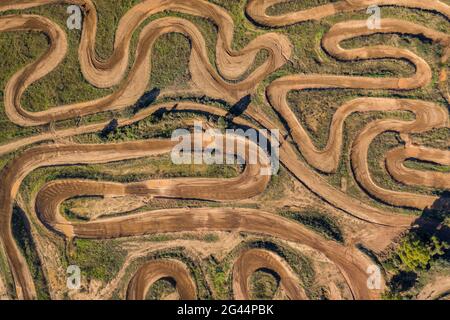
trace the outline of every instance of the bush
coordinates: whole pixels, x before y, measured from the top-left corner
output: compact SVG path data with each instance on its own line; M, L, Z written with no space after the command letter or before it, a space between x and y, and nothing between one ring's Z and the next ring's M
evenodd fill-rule
M434 256L439 255L444 255L444 250L450 248L447 243L439 241L437 237L433 236L427 242L421 239L416 235L412 234L402 241L397 251L397 255L400 269L407 271L417 272L420 269L426 269Z

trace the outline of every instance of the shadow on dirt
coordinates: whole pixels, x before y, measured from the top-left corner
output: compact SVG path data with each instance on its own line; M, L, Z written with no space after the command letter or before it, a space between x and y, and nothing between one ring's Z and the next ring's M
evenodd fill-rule
M250 95L246 95L231 107L227 115L226 116L226 120L230 122L235 118L241 116L247 109L251 102L251 97Z
M441 246L442 254L435 254L432 243L436 244L436 239L438 243L445 242L450 245L450 228L446 220L450 215L450 192L446 191L433 204L430 208L426 208L416 220L403 241L409 241L408 249L403 249L402 254L406 260L414 262L428 257L430 265L427 261L427 267L418 267L413 270L404 269L398 266L396 268L396 273L389 282L390 292L388 298L400 299L409 298L414 298L415 294L408 293L409 290L414 288L422 276L428 272L432 261L442 260L450 263L450 250ZM423 245L419 248L414 245L415 241L420 241Z
M445 191L441 196L430 208L426 208L422 213L420 217L414 222L414 226L411 231L417 234L430 238L435 235L439 240L450 243L450 227L445 224L445 219L450 217L450 191Z
M135 115L138 112L142 109L147 107L154 102L155 102L160 94L161 90L160 89L155 87L151 90L143 94L135 104L133 107L133 111Z

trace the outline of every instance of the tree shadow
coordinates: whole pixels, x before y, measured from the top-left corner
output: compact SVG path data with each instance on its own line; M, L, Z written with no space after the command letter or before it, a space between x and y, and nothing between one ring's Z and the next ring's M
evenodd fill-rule
M116 132L117 129L119 124L117 119L114 118L104 127L100 134L102 138L107 138L110 133L112 133Z
M226 120L230 122L236 117L238 117L242 115L247 109L251 102L251 95L247 95L242 98L235 104L231 107L227 115L226 116Z
M421 215L414 222L408 233L427 243L434 237L440 241L450 244L450 228L445 223L446 218L450 216L450 192L446 191L435 201L431 207L424 209ZM421 272L414 271L398 270L398 273L393 276L389 283L390 289L394 294L400 294L409 290L414 287L422 272L426 272L426 270L422 270ZM450 250L445 250L443 255L439 257L439 258L450 262Z
M450 227L444 224L446 218L450 216L450 191L445 191L440 197L439 199L435 201L431 207L424 210L419 218L415 220L414 225L411 231L415 233L420 236L430 238L433 236L437 237L440 241L444 241L450 244Z
M407 271L400 271L399 273L393 276L390 283L391 289L395 292L403 292L411 289L416 283L418 276L415 272Z
M158 97L159 96L161 91L159 88L156 87L151 90L143 94L139 99L134 105L133 107L133 111L135 114L144 108L155 102Z

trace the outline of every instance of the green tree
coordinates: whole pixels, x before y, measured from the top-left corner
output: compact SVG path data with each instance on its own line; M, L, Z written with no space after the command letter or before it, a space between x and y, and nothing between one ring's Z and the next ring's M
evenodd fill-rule
M429 241L425 241L416 236L411 234L404 240L402 242L397 250L397 254L400 263L398 267L403 270L416 272L419 269L426 269L428 266L432 258L437 255L443 255L445 250L450 247L447 243L439 241L434 235Z

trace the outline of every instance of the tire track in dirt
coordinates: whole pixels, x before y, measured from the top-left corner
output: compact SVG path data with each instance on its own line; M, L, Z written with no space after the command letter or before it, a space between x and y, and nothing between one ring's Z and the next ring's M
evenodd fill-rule
M251 298L249 284L250 276L255 272L261 269L267 269L276 273L280 279L280 286L291 300L306 300L307 297L303 289L299 284L300 280L290 268L279 256L267 250L259 249L251 249L243 252L234 264L233 271L233 289L234 297L238 300L248 300Z
M384 46L376 46L354 49L344 49L339 46L340 42L350 38L378 33L398 33L424 36L441 45L449 52L450 36L412 23L391 19L383 19L382 29L369 30L363 21L350 21L336 24L324 36L322 42L324 48L327 52L341 60L355 60L389 58L399 58L408 60L417 68L413 76L406 78L377 78L324 75L293 75L280 78L272 82L267 89L269 102L285 121L298 148L309 164L318 170L329 173L335 172L340 162L343 139L343 125L347 117L354 112L387 111L403 110L413 112L416 116L416 121L382 120L370 123L359 133L351 151L351 161L356 180L369 194L383 202L396 206L423 209L432 205L438 198L434 197L397 192L380 188L372 181L367 161L368 148L375 137L387 131L395 131L401 133L414 133L425 132L435 128L444 128L449 126L448 112L442 107L432 103L418 100L375 98L363 98L351 100L340 107L333 116L328 143L322 150L318 150L286 101L288 93L293 90L322 89L340 88L345 89L380 89L411 90L430 84L432 77L431 69L424 60L408 50ZM443 56L441 60L446 61L448 56ZM433 173L423 173L422 175L433 175Z
M450 189L450 180L447 173L440 172L415 170L407 167L403 164L406 160L413 159L419 160L423 162L438 164L444 166L450 166L450 151L414 146L410 146L407 148L399 148L393 149L386 153L386 168L394 179L401 183L409 185L424 186L441 189Z
M36 6L53 3L70 3L83 4L85 14L83 31L79 49L80 64L84 75L91 83L99 87L109 87L120 82L128 66L129 45L133 31L150 15L167 10L182 12L211 19L218 27L218 36L216 61L221 74L210 64L204 39L198 28L188 20L172 17L159 19L149 23L140 33L135 60L126 79L115 92L110 95L91 101L56 107L41 112L30 112L23 109L20 103L21 97L29 86L56 68L65 56L67 49L67 39L60 27L46 18L34 15L11 15L0 18L0 32L31 30L43 32L48 36L51 45L47 52L37 60L16 73L10 80L5 89L5 111L12 122L22 126L42 125L54 121L64 120L92 114L103 111L120 109L134 104L145 92L149 82L151 71L151 53L153 45L158 38L164 34L174 32L181 33L191 40L191 54L189 67L193 83L209 96L227 100L233 103L253 91L258 84L269 74L283 65L291 55L291 45L287 37L276 33L267 33L255 39L239 52L232 50L231 45L234 28L233 20L225 10L217 6L201 0L151 0L142 2L129 11L122 19L116 32L115 49L110 59L105 62L98 61L95 55L96 15L95 6L89 1L55 1L43 0L28 3L22 7ZM257 54L264 49L269 53L269 57L244 80L234 83L224 80L221 75L228 77L232 80L239 77L251 67ZM0 7L0 12L12 7L7 3Z
M182 231L190 232L203 231L238 231L264 235L304 244L323 253L338 266L349 286L355 299L367 299L374 297L375 293L368 289L366 282L367 278L366 269L372 262L360 252L348 254L347 247L330 240L326 240L312 231L292 220L270 213L255 209L233 208L211 208L167 209L157 210L126 216L100 219L95 221L77 223L65 220L56 208L54 203L48 204L43 203L45 214L38 214L46 225L64 234L68 237L75 237L95 239L102 239L143 235L158 233L168 233ZM286 274L275 263L271 266L283 274ZM59 198L58 203L64 200ZM38 207L38 211L42 210Z
M194 283L187 267L182 263L176 260L170 259L166 259L164 260L156 260L145 263L144 265L140 267L131 280L128 286L127 293L127 300L145 300L147 294L152 284L161 279L166 278L170 278L174 280L176 284L176 289L181 300L195 300L197 296L196 284Z
M418 300L449 300L450 288L450 279L447 277L439 277L433 281L425 286L419 293L416 298Z

